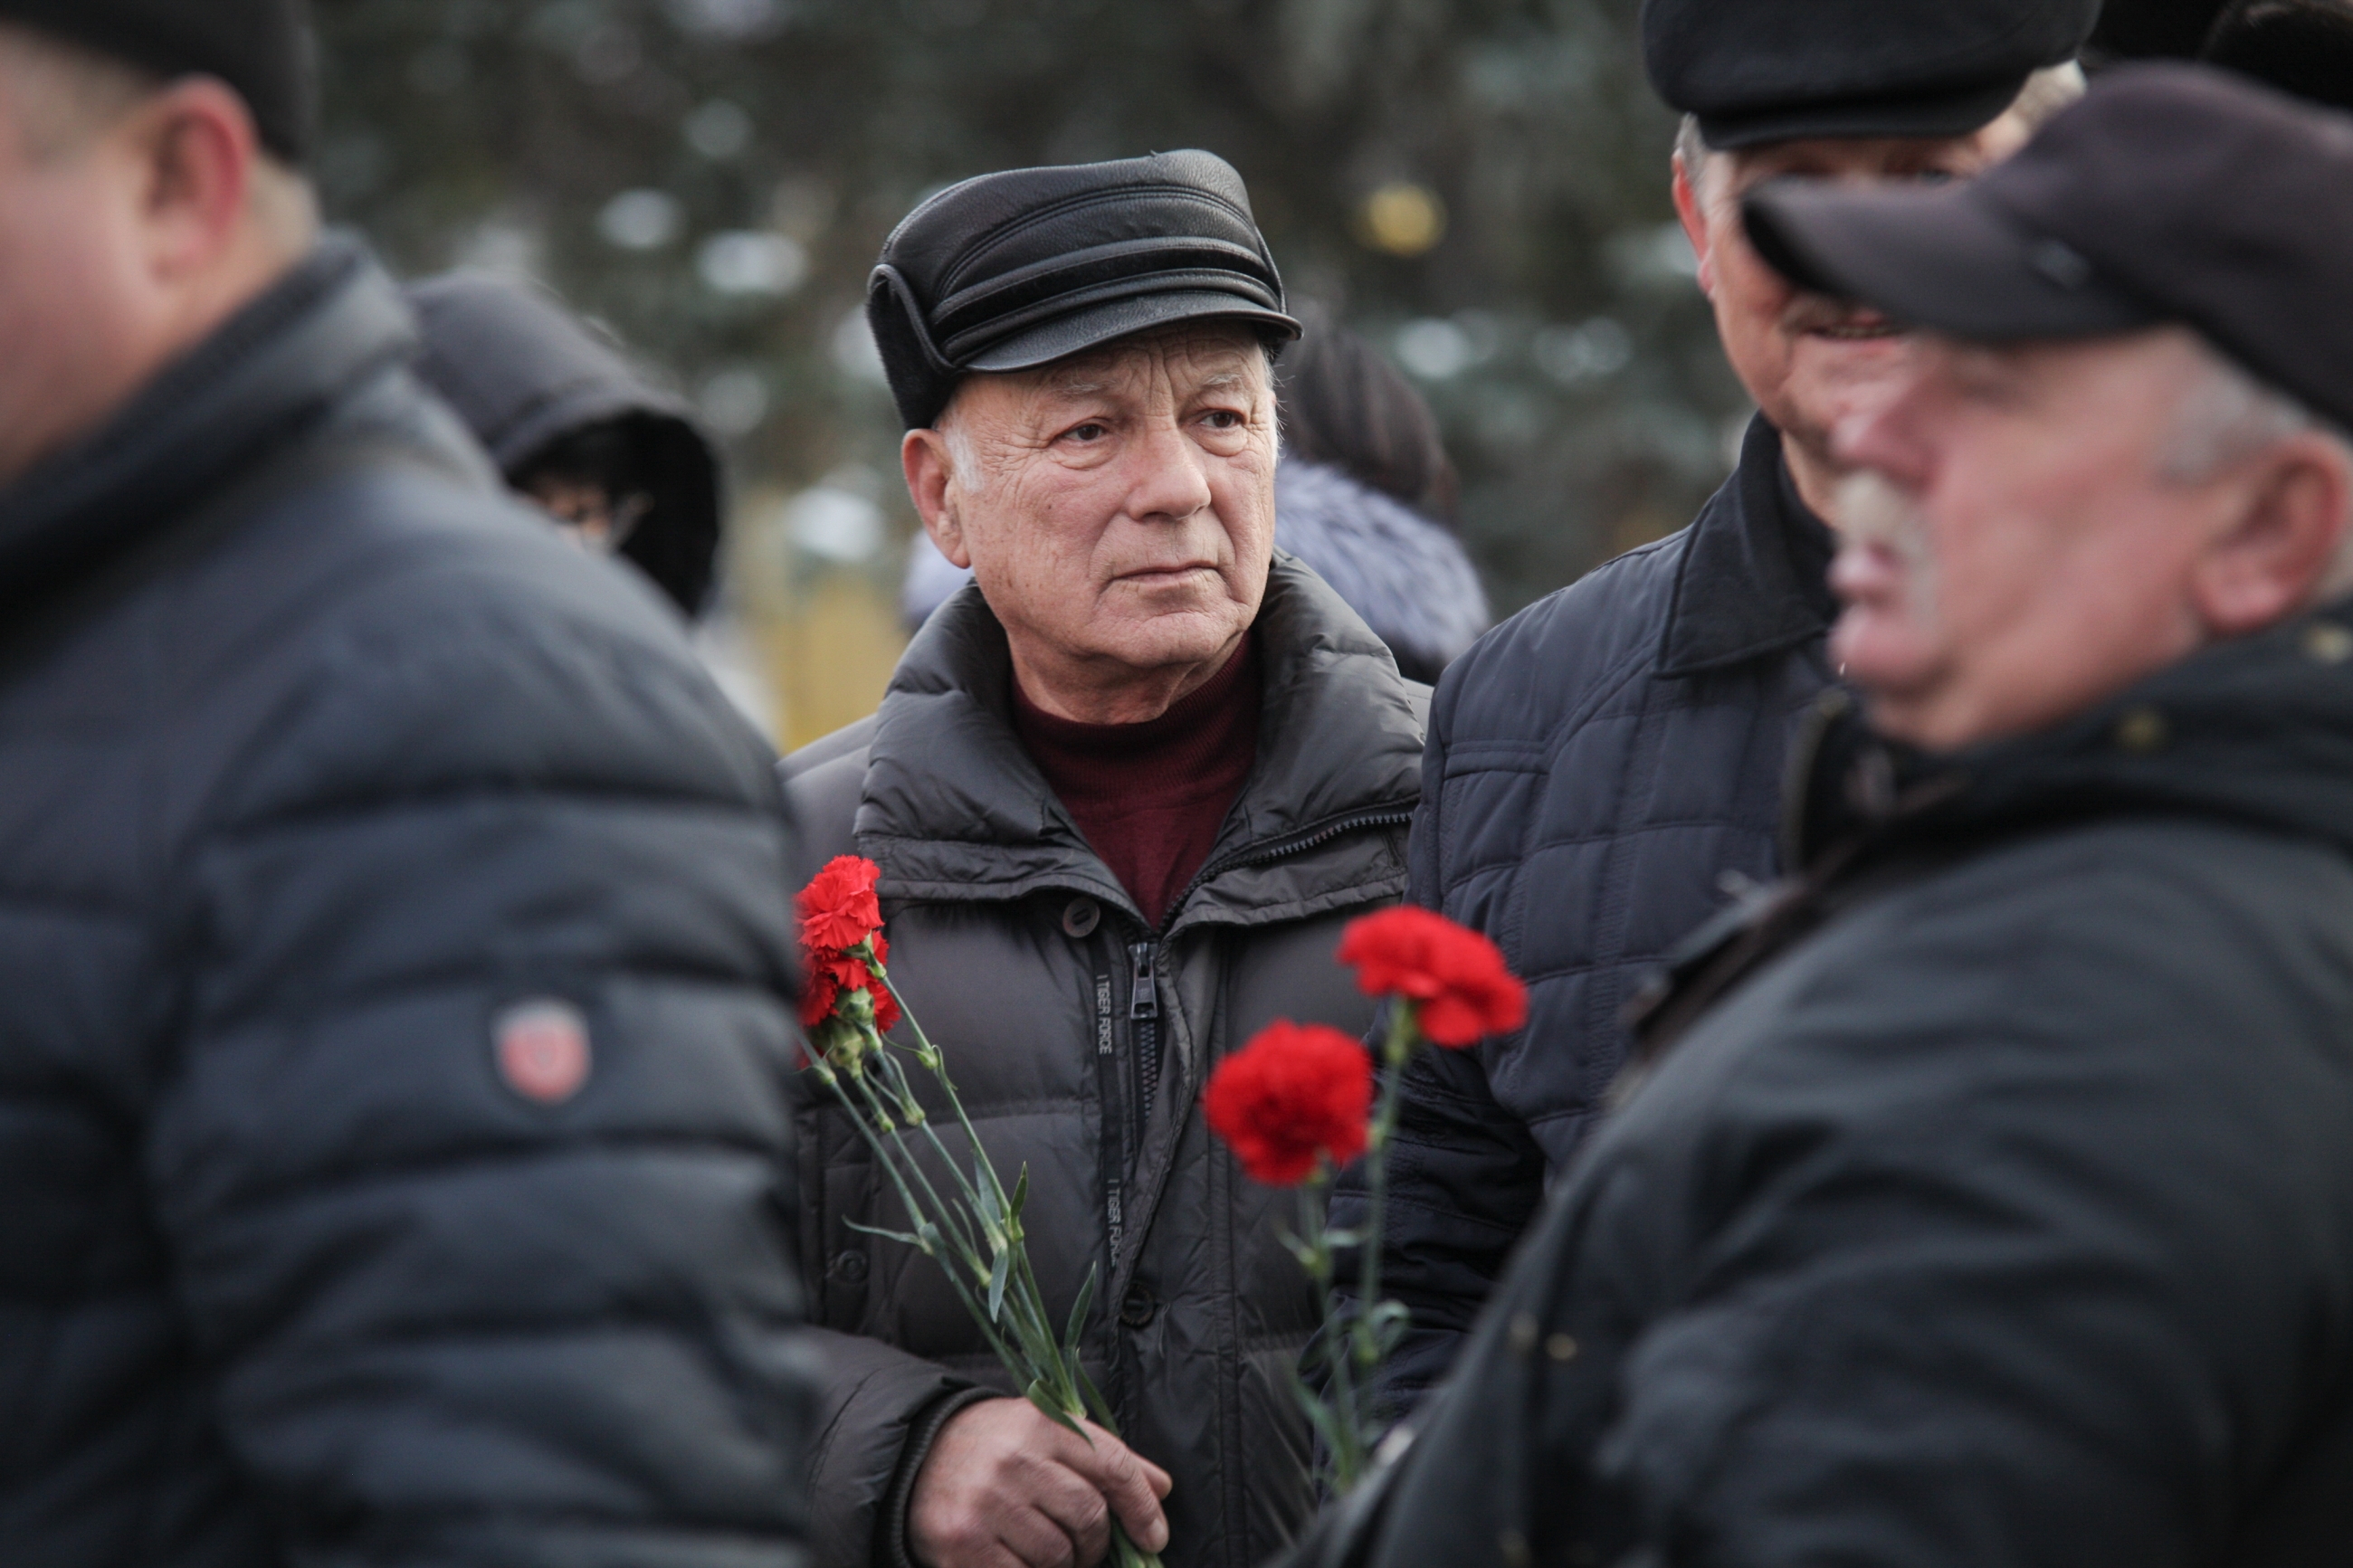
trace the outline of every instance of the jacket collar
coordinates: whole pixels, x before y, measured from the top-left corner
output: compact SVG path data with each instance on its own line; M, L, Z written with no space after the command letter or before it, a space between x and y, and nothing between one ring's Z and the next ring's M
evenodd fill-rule
M1672 678L1694 675L1786 651L1825 635L1838 612L1826 578L1835 545L1829 528L1801 502L1787 470L1780 433L1759 415L1747 429L1736 470L1695 520L1680 563L1662 643L1659 673Z
M2344 676L2353 658L2353 600L2342 600L2253 636L2209 647L2042 731L1931 755L1876 735L1849 690L1825 690L1792 756L1791 785L1785 795L1784 862L1800 870L1737 901L1688 937L1630 1008L1626 1018L1642 1044L1637 1068L1611 1092L1622 1098L1653 1059L1731 989L1845 906L2020 837L2105 821L2152 816L2228 824L2303 840L2353 856L2353 698Z
M2353 654L2353 600L2340 600L2257 634L2212 646L2147 677L2071 719L2031 734L1934 755L1887 741L1871 731L1858 704L1841 691L1824 693L1810 737L1799 749L1785 833L1791 864L1816 866L1855 847L1857 863L1915 847L1971 844L2096 818L2155 814L2227 821L2353 849L2353 700L2344 676Z
M330 238L273 287L153 381L96 433L38 467L0 496L0 600L18 605L53 595L128 548L187 519L220 490L322 418L341 394L371 371L399 362L414 349L408 318L391 285L357 244Z
M1257 766L1226 823L1201 883L1208 911L1182 903L1171 927L1205 912L1233 920L1284 918L1284 911L1345 894L1363 898L1368 875L1402 886L1402 861L1378 868L1287 854L1368 819L1400 825L1418 799L1423 727L1388 650L1329 587L1293 558L1277 554L1258 623L1264 699ZM976 588L965 589L933 616L901 661L879 711L855 832L860 849L882 868L886 896L1001 901L1046 887L1079 889L1133 913L1132 902L1091 848L1014 734L1009 710L1011 668L1004 631Z

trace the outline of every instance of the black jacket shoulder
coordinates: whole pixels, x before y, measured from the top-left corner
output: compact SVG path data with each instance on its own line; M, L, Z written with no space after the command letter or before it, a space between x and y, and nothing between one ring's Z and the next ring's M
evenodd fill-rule
M807 1534L797 1275L792 1230L790 836L771 757L701 673L675 617L623 572L571 550L499 493L485 463L402 367L410 339L394 289L356 248L332 241L82 446L0 497L0 1126L43 1155L0 1170L0 1381L16 1429L41 1435L0 1471L0 1534L11 1561L103 1567L572 1560L666 1567L792 1552Z

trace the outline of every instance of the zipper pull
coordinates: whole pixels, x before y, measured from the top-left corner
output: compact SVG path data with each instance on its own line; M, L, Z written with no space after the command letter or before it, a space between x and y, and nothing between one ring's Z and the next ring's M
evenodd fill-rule
M1132 973L1132 994L1130 1016L1132 1021L1155 1020L1159 1016L1155 972L1156 942L1142 942L1131 945Z

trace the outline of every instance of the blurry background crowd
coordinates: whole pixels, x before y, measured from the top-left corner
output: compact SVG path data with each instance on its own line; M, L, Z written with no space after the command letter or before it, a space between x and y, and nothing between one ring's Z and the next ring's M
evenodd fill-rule
M331 0L321 5L328 123L315 167L332 218L362 227L406 276L464 266L541 279L670 377L726 447L733 477L720 612L707 635L735 696L788 748L871 711L905 638L898 591L915 523L897 473L898 428L860 310L866 275L889 227L928 192L981 171L1200 145L1240 169L1293 294L1347 321L1402 369L1437 412L1461 481L1451 510L1500 617L1623 550L1682 526L1730 467L1746 402L1723 362L1666 196L1672 121L1642 80L1631 0ZM2172 53L2212 5L2135 7L2111 48Z

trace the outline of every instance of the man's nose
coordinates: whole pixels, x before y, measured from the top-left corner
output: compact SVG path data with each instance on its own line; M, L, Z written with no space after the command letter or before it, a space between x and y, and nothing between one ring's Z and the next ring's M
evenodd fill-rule
M1146 423L1131 457L1133 471L1127 510L1138 520L1185 521L1211 505L1213 499L1206 468L1206 456L1174 419L1155 419Z
M1831 431L1832 456L1841 467L1855 470L1873 469L1898 484L1915 483L1925 477L1929 461L1921 416L1929 375L1920 355L1915 353L1912 363L1895 373L1898 379L1881 395L1837 418Z

